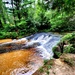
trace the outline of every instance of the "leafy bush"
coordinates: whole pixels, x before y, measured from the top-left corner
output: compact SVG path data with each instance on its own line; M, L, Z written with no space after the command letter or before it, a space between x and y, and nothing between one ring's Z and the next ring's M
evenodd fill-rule
M66 41L66 40L70 42L73 41L74 41L75 37L75 33L69 33L63 37L62 40L62 41Z
M75 53L75 40L74 42L75 38L75 33L70 33L66 35L61 39L64 41L66 41L66 39L69 43L69 45L65 47L64 48L64 53Z
M57 32L62 31L68 31L75 30L75 25L74 27L75 23L74 14L69 14L64 11L59 11L59 13L57 9L53 10L49 10L45 12L45 16L50 24L49 23L50 27L50 29L49 27L50 31L59 31Z
M71 46L73 45L69 45L65 47L64 48L63 53L75 53L75 49Z
M57 46L53 48L54 56L55 58L59 58L62 53L75 53L75 40L74 42L75 38L75 33L68 33L67 35L63 36L61 40L57 45ZM62 43L64 44L61 44Z
M0 39L6 38L10 38L14 39L18 37L18 34L15 32L0 32Z
M68 40L72 39L72 33L69 33L63 37L62 40L63 41L70 41Z
M19 35L18 38L19 36L23 36L31 34L38 32L46 31L44 32L57 31L61 32L64 31L70 31L75 30L75 25L74 27L75 23L75 7L74 0L70 1L71 0L64 0L60 1L56 0L51 1L49 0L50 1L42 0L43 1L37 0L37 2L34 1L36 0L26 0L28 1L23 0L22 4L21 1L17 0L18 1L12 0L14 1L12 5L13 5L16 5L15 6L13 10L13 7L13 6L12 7L12 8L6 8L6 6L5 6L6 4L3 4L2 0L0 2L1 6L0 7L1 12L0 10L1 14L0 12L0 30L1 35L0 37L3 38L9 37L13 38L17 37L16 38L18 37L13 35L15 34L13 34L13 31L14 32L18 34ZM6 36L5 32L6 33L9 32L12 32L12 34L11 36L10 36L10 33L9 34L9 35ZM15 36L14 37L10 37L12 36ZM6 1L5 3L7 3ZM3 31L3 35L2 33Z

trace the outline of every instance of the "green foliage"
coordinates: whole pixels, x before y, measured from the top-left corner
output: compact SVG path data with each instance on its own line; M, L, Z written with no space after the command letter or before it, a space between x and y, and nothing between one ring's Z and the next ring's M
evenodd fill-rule
M74 42L75 37L75 33L68 33L68 34L62 37L61 41L57 46L53 48L54 56L55 58L59 58L62 53L71 53L75 54L75 40ZM61 49L61 45L63 46L63 49ZM60 43L64 42L64 44L62 44Z
M13 7L9 8L8 8L4 5L9 2L2 2L2 0L0 0L0 6L1 4L0 9L0 32L4 32L0 37L7 38L7 36L9 36L9 38L16 38L20 36L24 36L38 32L41 32L46 31L44 32L57 31L61 32L64 31L68 31L75 30L75 10L74 12L75 8L75 5L74 0L70 1L71 0L60 0L62 1L58 0L60 1L56 0L52 0L54 1L50 0L46 1L47 0L37 0L37 2L34 0L11 0L11 6ZM5 36L7 35L5 34L4 33L9 33L7 32L11 33L10 32L12 33L12 37L10 35ZM17 33L17 36L14 36L13 32Z
M75 9L75 2L74 4L75 0L69 1L71 0L54 0L53 4L52 9L56 9L57 7L58 11L66 10L65 11L69 13L71 11L69 10L74 11Z
M63 37L61 41L70 41L68 42L74 41L75 37L75 33L69 33Z
M50 31L59 31L57 32L64 31L68 31L75 30L75 25L74 27L75 22L74 15L69 14L64 11L59 11L59 13L57 9L53 10L51 10L53 9L49 10L45 12L45 16L47 19L49 23L50 27L50 29L49 27Z
M2 28L6 25L4 24L7 24L8 18L8 13L6 12L7 10L5 7L5 6L2 1L3 0L0 0L0 28ZM6 9L6 10L5 11L5 9Z
M45 66L48 62L48 60L44 60L44 64Z
M50 19L51 26L50 30L53 31L68 31L75 30L75 25L74 27L75 22L74 18L72 17L74 17L74 13L75 7L74 0L72 1L68 0L64 0L58 1L59 0L54 0L52 8L53 12L55 10L58 10L56 11L55 11L54 16L51 18ZM72 18L72 22L71 20ZM53 9L54 9L54 10L53 10Z
M62 40L62 41L66 41L72 39L72 33L69 33L63 37Z
M75 49L71 46L73 45L69 45L65 47L64 48L64 52L62 53L75 53Z
M41 72L46 72L47 75L49 75L50 71L49 73L49 69L51 69L54 62L53 63L53 59L49 59L51 60L44 60L44 64L42 68L41 66L39 70Z
M75 33L70 33L66 35L61 39L64 41L68 41L69 43L69 45L65 47L64 48L64 53L75 53L75 42L74 41L75 37Z
M54 58L59 58L61 55L62 54L61 51L60 52L56 46L53 48L54 56Z
M61 41L57 44L57 46L53 48L54 56L55 58L59 58L63 53L75 53L75 40L74 42L75 37L75 33L70 33L66 34L66 35L62 37ZM63 43L63 44L62 45L62 43ZM62 47L61 48L61 46L62 46Z
M18 35L16 32L15 32L0 32L0 39L6 38L10 38L14 39L19 36Z
M41 73L45 71L43 69L42 66L39 70Z
M52 67L52 65L53 63L49 65L46 65L47 69L51 69Z

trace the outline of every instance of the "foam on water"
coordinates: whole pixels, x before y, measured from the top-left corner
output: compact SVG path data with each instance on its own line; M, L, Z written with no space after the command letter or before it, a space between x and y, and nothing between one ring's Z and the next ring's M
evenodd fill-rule
M43 59L47 59L48 60L52 58L53 58L54 53L53 53L52 49L56 44L57 46L57 44L60 40L60 36L58 35L53 34L49 33L37 33L35 34L21 39L15 40L17 39L13 40L11 41L13 42L9 42L0 44L0 47L8 46L9 48L8 44L9 45L13 46L13 48L11 49L9 50L11 50L14 48L17 49L18 49L18 51L14 51L3 54L4 55L0 58L1 60L1 62L0 62L2 65L0 66L1 70L0 70L1 72L0 73L4 73L3 75L10 75L8 74L13 75L32 75L38 68L39 70L39 67L43 66ZM24 49L27 48L29 49ZM15 46L13 45L17 45ZM3 69L3 72L2 71Z
M51 59L52 58L54 54L52 50L52 49L60 40L60 36L59 35L55 35L50 33L37 33L35 34L21 39L16 40L16 39L11 42L9 42L1 44L1 45L5 44L9 44L14 43L21 42L21 43L25 41L25 45L21 48L36 48L36 49L40 56L44 59Z
M0 44L0 46L11 45L12 43L12 45L16 43L23 43L23 47L21 44L22 48L21 46L22 49L27 48L35 48L38 52L40 56L44 59L48 59L52 58L54 54L52 50L52 49L60 40L60 36L59 35L55 35L50 33L36 33L36 34L20 39L16 40L16 39L11 42L4 43ZM21 48L20 47L16 45L18 47L13 46L12 50L13 48L13 50L17 49ZM25 44L25 45L24 46L24 44ZM2 51L3 51L3 50L2 49Z
M44 59L51 59L52 58L54 54L52 50L52 49L60 40L60 36L58 35L54 35L50 33L39 33L32 35L26 38L30 40L30 42L28 42L25 46L27 47L32 46L30 47L35 47L39 53L40 56ZM36 43L36 47L35 45Z

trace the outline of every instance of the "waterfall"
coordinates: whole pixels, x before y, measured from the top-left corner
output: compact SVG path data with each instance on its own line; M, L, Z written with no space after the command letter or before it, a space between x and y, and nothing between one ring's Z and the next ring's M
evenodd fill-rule
M32 47L36 48L36 49L41 57L44 59L51 59L52 58L54 54L52 50L52 49L56 44L57 46L57 44L60 40L60 36L59 35L55 35L50 33L36 33L36 34L26 37L26 39L31 40L24 46L28 48Z
M11 41L0 43L0 55L1 53L0 60L1 60L0 64L3 64L1 65L0 66L0 75L3 73L5 74L3 75L11 75L9 74L14 75L14 74L17 75L31 75L42 66L43 66L43 62L46 58L46 60L52 59L54 54L52 50L53 47L60 41L61 37L60 35L56 35L51 33L38 33L34 34L30 36L25 37L20 39L15 39ZM3 53L5 54L2 54ZM16 66L13 66L14 65Z
M60 40L60 36L58 35L53 34L49 33L37 33L30 36L27 36L27 37L16 40L16 39L11 42L8 42L0 44L0 53L3 53L15 50L24 49L35 48L36 49L36 53L39 53L39 57L40 56L44 59L48 59L48 60L52 58L53 58L54 53L53 53L52 49ZM11 46L11 48L5 48L8 47ZM20 43L22 44L19 44Z

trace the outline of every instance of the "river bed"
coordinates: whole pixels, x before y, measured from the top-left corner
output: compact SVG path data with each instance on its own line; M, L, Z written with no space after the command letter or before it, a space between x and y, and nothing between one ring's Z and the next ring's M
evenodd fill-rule
M1 48L4 50L4 54L3 51L0 55L0 75L31 75L38 69L42 66L43 66L43 62L44 60L48 60L52 58L53 56L52 48L60 41L60 37L56 35L54 35L47 33L37 33L39 34L30 35L32 36L25 37L25 39L23 38L18 40L14 40L14 41L10 39L5 39L0 41L0 51L2 51ZM21 46L22 46L23 44L23 47L18 47ZM16 44L16 49L15 47Z

